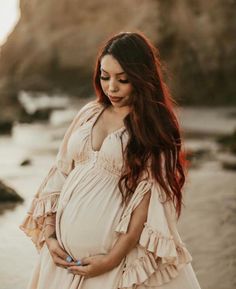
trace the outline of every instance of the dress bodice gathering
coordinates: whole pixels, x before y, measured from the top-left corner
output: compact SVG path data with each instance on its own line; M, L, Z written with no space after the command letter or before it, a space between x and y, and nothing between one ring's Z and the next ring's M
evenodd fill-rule
M101 146L99 150L94 150L92 146L92 130L95 123L100 115L104 109L103 105L100 105L97 112L95 113L93 117L79 128L73 132L68 143L68 150L75 163L75 166L79 164L89 162L93 162L99 169L103 169L115 175L120 176L123 164L123 152L128 140L128 134L124 126L110 133L105 137Z

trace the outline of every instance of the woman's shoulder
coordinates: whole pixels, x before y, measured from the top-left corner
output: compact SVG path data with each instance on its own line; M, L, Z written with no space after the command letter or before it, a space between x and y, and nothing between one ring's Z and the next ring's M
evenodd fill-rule
M78 112L76 116L76 119L80 122L78 123L82 124L90 119L100 111L105 106L101 103L97 101L99 100L95 99L90 101L83 106L82 107Z
M88 102L83 106L82 107L79 111L79 112L83 113L88 112L86 113L91 112L101 109L103 106L104 105L97 100L99 99L93 99L95 100L92 100Z

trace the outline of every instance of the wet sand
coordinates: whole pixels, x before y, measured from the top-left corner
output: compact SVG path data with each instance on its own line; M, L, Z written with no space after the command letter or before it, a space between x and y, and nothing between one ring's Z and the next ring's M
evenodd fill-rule
M187 149L196 150L200 150L204 149L208 152L195 168L191 168L189 171L184 191L185 195L185 207L179 222L179 232L188 246L193 258L192 264L203 289L231 289L236 288L236 211L236 172L222 169L222 161L226 160L236 163L236 156L227 152L223 152L219 146L215 141L216 136L232 133L236 126L236 120L235 116L236 108L199 109L193 108L186 108L181 111L180 117L182 126L186 135L185 144Z
M185 189L185 208L179 222L179 231L188 246L193 258L193 265L200 283L203 289L231 289L235 288L236 282L235 278L236 266L236 232L235 228L236 218L236 189L235 172L223 171L218 162L214 161L208 161L202 165L201 169L194 169L190 171Z

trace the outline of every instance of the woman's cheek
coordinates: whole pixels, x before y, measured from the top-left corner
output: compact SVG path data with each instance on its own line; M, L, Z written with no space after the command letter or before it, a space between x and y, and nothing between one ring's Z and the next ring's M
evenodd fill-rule
M101 86L102 89L105 94L106 94L107 89L106 88L107 84L106 86L103 82L100 82Z

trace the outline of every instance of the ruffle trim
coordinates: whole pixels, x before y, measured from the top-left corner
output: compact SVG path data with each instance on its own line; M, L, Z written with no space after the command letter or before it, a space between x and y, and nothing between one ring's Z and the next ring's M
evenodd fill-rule
M142 284L153 274L154 274L158 267L157 263L152 255L147 254L146 256L137 259L130 265L126 267L120 280L118 288L121 289L126 288L133 289L133 285L138 285Z
M144 256L136 259L132 264L127 266L124 271L121 279L119 285L119 289L133 289L133 286L142 285L140 284L150 287L160 286L170 281L179 275L179 270L183 267L188 263L192 261L192 258L190 254L183 244L178 244L176 247L177 256L173 263L164 263L161 257L155 258L152 253L146 251Z
M45 220L46 216L51 215L57 211L59 195L60 195L58 191L58 193L54 193L41 198L34 198L29 209L28 214L23 222L19 227L28 237L30 237L33 242L38 250L41 248L45 240L44 236L44 232Z
M58 193L53 193L43 197L39 198L34 198L29 209L28 214L32 215L33 219L38 219L43 216L45 217L47 215L53 213L55 213L57 209L59 194L60 196L60 192L56 192Z
M123 273L119 286L120 289L134 289L138 285L143 285L147 287L152 287L159 286L170 281L178 275L180 269L188 263L192 261L192 257L186 248L184 243L175 240L172 234L168 231L165 233L153 228L147 221L145 224L139 240L138 249L142 251L143 256L127 263ZM142 181L137 188L115 231L118 233L125 233L127 232L133 210L136 208L143 198L143 197L152 187L152 183L148 181Z
M176 247L174 239L172 235L168 236L162 236L164 235L160 232L154 230L146 223L145 222L144 228L141 235L139 240L139 244L153 254L155 258L161 257L162 259L162 263L175 263L177 259L177 254Z
M59 170L60 168L60 171L67 175L69 174L73 167L73 163L72 159L71 161L66 161L58 158L56 161L56 165Z
M123 234L127 232L128 231L128 227L130 222L131 216L131 214L127 214L129 215L124 216L121 220L117 226L115 230L115 232L119 233L123 233Z

